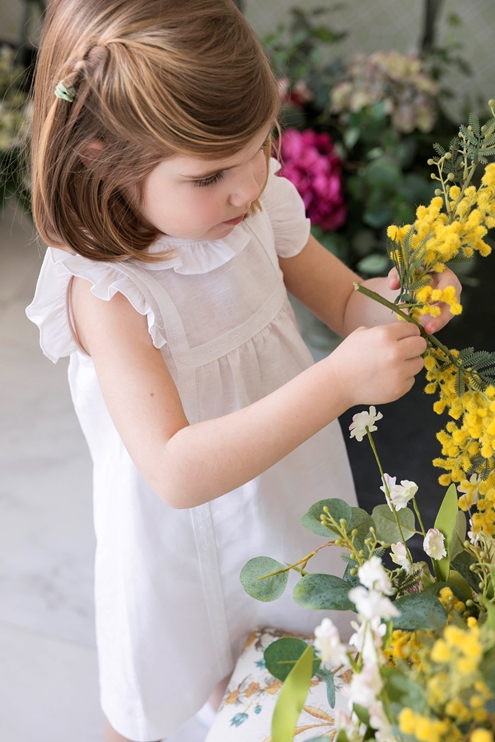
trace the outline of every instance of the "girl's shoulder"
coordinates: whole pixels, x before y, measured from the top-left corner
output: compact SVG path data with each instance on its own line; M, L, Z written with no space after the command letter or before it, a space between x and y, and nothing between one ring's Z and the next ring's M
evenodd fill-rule
M108 301L118 292L122 293L139 313L147 316L149 330L156 348L162 347L166 342L155 320L155 314L144 294L118 263L94 261L58 248L48 247L42 265L33 300L26 310L27 317L38 326L40 333L40 344L44 354L55 363L59 358L69 356L77 351L81 351L74 333L71 315L70 295L73 277L83 278L91 283L91 292L100 299Z
M305 205L294 184L281 174L282 166L275 158L271 158L267 183L260 198L260 202L271 223L275 240L275 248L278 256L284 258L292 257L298 254L307 243L310 232L310 221L306 216Z

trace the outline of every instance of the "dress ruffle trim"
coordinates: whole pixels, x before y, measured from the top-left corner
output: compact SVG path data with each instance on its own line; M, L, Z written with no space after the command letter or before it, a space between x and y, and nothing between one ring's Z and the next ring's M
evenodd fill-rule
M228 236L220 240L202 241L194 241L163 235L150 245L147 252L151 254L167 251L173 251L173 255L170 259L155 263L142 264L146 270L161 270L173 268L175 272L182 274L205 274L223 265L244 250L250 240L250 236L241 223L232 230Z
M155 315L136 285L118 269L118 263L112 264L91 261L81 256L71 254L56 248L49 248L39 277L33 302L26 309L27 317L38 326L40 331L40 344L44 354L54 363L60 358L81 350L73 336L69 322L67 303L67 291L72 275L86 279L92 284L91 293L107 302L118 292L123 294L138 313L147 317L148 329L155 347L160 348L167 344L162 329L157 325Z

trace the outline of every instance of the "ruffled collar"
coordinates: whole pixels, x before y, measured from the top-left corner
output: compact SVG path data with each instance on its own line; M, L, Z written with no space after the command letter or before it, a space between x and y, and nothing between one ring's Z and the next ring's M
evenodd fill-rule
M139 264L147 270L157 270L172 269L179 274L200 274L207 273L226 263L243 250L251 239L243 221L232 230L228 236L219 240L209 240L195 241L185 238L179 238L163 235L153 242L147 250L152 254L171 250L176 254L168 260L162 262Z

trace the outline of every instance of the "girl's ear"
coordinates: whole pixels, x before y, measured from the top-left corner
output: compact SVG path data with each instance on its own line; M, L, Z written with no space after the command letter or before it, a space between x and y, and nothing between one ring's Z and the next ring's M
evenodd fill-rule
M96 157L99 155L104 148L104 142L100 140L94 140L84 145L80 152L80 157L83 164L87 167L91 166Z

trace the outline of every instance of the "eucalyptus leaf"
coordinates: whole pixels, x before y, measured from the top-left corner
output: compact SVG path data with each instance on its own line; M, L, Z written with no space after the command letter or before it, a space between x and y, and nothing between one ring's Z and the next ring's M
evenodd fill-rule
M326 682L327 699L329 704L332 709L335 707L336 697L336 691L335 686L334 673L326 669L320 667L316 674Z
M296 603L306 608L314 610L355 610L354 604L349 600L348 595L350 588L349 583L342 579L333 575L321 574L310 574L301 578L294 588L293 596Z
M328 539L332 538L334 534L338 535L340 531L331 529L321 525L320 518L324 512L323 508L327 507L331 516L335 519L338 524L342 518L351 523L352 513L351 507L344 501L337 498L332 499L322 500L312 505L308 512L301 519L301 524L313 533L327 538Z
M470 570L470 566L475 563L474 559L467 551L463 551L452 560L452 566L466 581L472 590L479 592L479 578Z
M371 527L376 527L372 517L364 510L358 507L351 507L351 519L347 527L347 532L350 534L355 528L358 532L358 539L360 543L360 548L364 547L364 540L368 537Z
M438 598L431 594L424 592L423 593L406 595L394 601L394 606L400 611L401 615L393 619L394 629L411 630L436 630L441 628L447 623L447 613Z
M283 593L287 584L288 578L288 570L281 573L265 579L260 579L272 573L283 569L287 570L287 566L269 557L255 557L247 562L242 569L240 576L241 583L248 595L262 602L269 602L278 599Z
M439 560L436 560L437 567L441 577L445 582L448 578L450 567L450 553L452 542L457 541L456 530L456 526L458 509L458 498L456 486L451 484L445 495L436 517L434 527L442 533L445 539L445 548L447 552L447 556Z
M372 512L372 517L375 523L375 529L377 537L380 541L390 544L402 542L402 536L396 522L394 514L387 504L383 504L375 507ZM415 533L415 520L414 513L409 508L405 508L397 512L398 519L401 525L403 536L406 541L412 537Z
M432 582L432 583L425 587L423 592L433 595L438 597L442 589L446 588L450 588L452 592L459 600L463 601L467 600L460 586L450 581L445 582L441 581Z
M276 678L284 682L296 663L309 646L304 640L296 638L288 637L279 639L268 645L264 652L264 658L267 670ZM313 674L319 671L321 660L315 657L313 664Z

